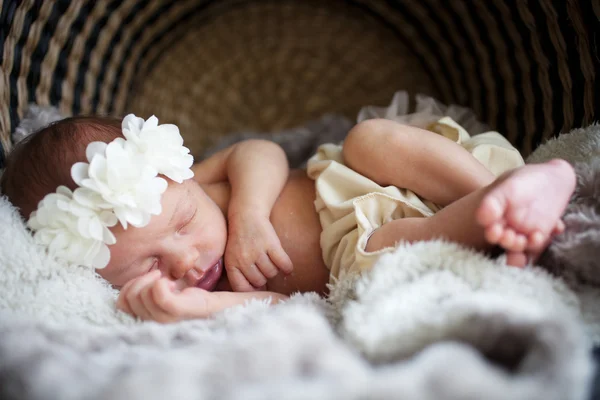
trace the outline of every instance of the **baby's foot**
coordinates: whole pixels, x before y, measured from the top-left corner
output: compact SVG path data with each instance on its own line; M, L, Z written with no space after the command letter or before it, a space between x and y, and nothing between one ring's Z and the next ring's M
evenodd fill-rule
M574 190L576 178L572 166L564 160L553 160L546 163L528 165L511 172L496 181L484 197L476 215L477 220L485 229L485 237L490 243L498 244L507 250L509 257L507 261L512 265L524 265L527 258L525 251L534 256L540 253L553 234L559 233L565 228L560 218Z

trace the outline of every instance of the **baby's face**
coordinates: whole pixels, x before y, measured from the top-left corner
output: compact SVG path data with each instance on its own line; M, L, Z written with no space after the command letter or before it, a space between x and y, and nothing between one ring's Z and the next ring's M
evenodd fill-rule
M180 184L171 183L161 199L162 213L157 216L153 216L149 224L143 228L129 227L126 231L119 225L112 229L118 242L110 247L111 259L107 267L97 272L116 287L121 287L128 281L158 268L163 276L176 281L179 288L195 286L208 290L214 289L222 273L223 267L223 258L227 237L227 227L224 215L215 203L210 199L192 178Z

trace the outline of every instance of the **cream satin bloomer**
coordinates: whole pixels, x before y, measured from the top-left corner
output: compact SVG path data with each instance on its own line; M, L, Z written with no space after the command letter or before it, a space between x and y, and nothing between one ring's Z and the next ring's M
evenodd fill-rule
M369 237L374 230L390 221L407 217L430 217L442 208L428 200L421 198L409 190L392 186L383 187L345 166L342 155L342 144L326 144L319 147L316 154L307 163L307 175L315 180L316 190L315 208L319 215L322 228L320 241L324 262L330 271L331 282L343 271L355 273L371 268L376 261L382 254L392 251L394 248L386 248L373 252L366 252L365 248ZM450 117L446 116L427 124L425 128L453 140L467 150L496 176L524 164L523 159L517 150L499 133L491 131L478 134L471 137L467 131Z

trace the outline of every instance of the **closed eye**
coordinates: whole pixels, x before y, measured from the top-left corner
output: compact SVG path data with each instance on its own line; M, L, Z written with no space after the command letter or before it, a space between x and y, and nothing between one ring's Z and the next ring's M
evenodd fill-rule
M190 217L188 217L182 225L177 229L177 233L179 233L188 225L193 221L197 213L197 207L196 207Z

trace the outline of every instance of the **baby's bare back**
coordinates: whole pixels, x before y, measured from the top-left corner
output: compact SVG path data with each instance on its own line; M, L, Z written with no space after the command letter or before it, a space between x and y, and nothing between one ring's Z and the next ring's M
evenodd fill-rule
M284 294L290 294L297 291L303 292L314 291L322 294L326 292L326 284L329 279L329 272L323 263L320 245L321 226L314 206L315 194L315 182L307 177L304 170L292 170L287 183L274 206L271 215L271 221L284 249L290 258L294 266L293 274L286 276L280 274L267 282L267 290ZM208 195L219 204L225 210L229 201L229 192L227 184L216 184L204 188ZM218 290L226 290L228 285L219 285Z

